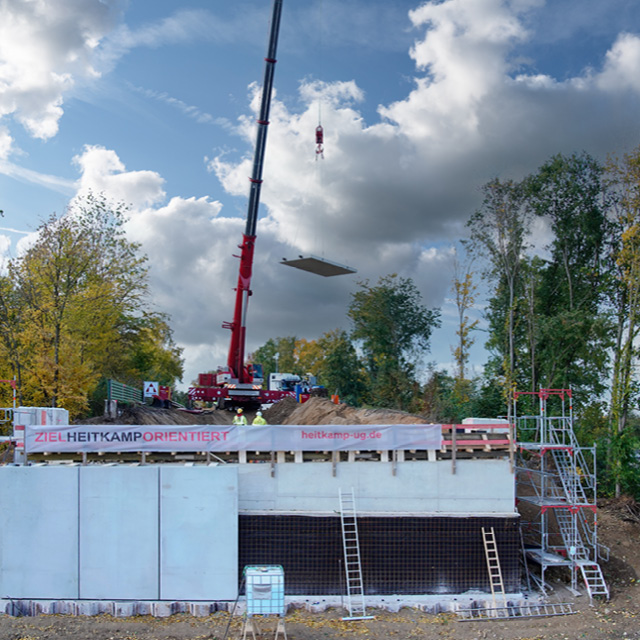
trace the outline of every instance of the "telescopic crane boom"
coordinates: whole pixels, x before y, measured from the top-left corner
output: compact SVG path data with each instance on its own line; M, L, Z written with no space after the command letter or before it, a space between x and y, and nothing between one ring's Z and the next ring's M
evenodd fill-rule
M291 391L262 389L263 378L261 365L245 365L246 323L249 297L251 293L251 282L257 222L272 91L276 60L276 55L283 0L274 0L273 5L267 54L265 61L264 77L252 171L246 224L240 247L240 261L233 320L224 323L223 327L232 330L226 370L221 369L215 374L199 374L199 386L188 389L191 400L218 401L218 406L253 405L276 401L287 395L292 395ZM300 400L309 399L307 393Z
M245 364L246 319L249 297L252 293L250 289L253 263L253 258L265 152L274 75L275 71L276 54L283 0L274 0L269 40L265 65L261 104L257 122L258 126L250 188L246 226L242 241L239 272L233 321L224 323L223 327L231 329L231 339L227 362L227 366L239 383L251 383L254 377Z

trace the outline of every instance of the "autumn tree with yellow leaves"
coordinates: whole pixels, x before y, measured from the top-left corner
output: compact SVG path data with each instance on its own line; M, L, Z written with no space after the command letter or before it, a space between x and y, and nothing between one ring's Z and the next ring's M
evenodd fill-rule
M125 376L136 370L135 355L146 342L159 353L165 353L173 382L183 374L180 353L173 344L169 327L164 318L148 311L147 268L146 257L140 254L140 246L126 239L124 227L126 209L121 205L112 206L104 196L89 194L72 204L63 216L53 215L38 227L35 241L24 255L9 262L7 274L0 278L0 350L3 356L3 378L15 377L19 403L37 406L65 407L73 416L87 411L89 398L103 375ZM131 331L139 323L154 326L162 337L160 345L141 330ZM137 374L147 374L138 367Z

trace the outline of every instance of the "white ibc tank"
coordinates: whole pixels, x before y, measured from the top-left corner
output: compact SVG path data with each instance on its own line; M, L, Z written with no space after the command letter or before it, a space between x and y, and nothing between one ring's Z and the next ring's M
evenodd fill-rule
M247 565L244 570L247 615L276 615L285 616L284 593L284 572L282 566L276 565Z

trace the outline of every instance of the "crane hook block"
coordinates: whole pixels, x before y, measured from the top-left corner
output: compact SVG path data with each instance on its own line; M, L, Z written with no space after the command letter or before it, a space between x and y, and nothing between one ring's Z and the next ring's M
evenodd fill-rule
M316 159L319 157L324 157L323 152L324 152L323 141L323 129L321 125L318 125L316 129Z

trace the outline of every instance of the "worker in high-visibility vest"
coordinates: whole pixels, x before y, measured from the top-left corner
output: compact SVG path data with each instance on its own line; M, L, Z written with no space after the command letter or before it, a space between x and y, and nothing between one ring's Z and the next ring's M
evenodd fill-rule
M267 423L266 419L262 416L262 412L261 411L257 411L256 415L252 422L252 425L257 425L259 426L263 425L267 425Z
M243 409L242 408L238 408L236 414L233 419L232 424L235 425L248 425L247 420L243 413Z

